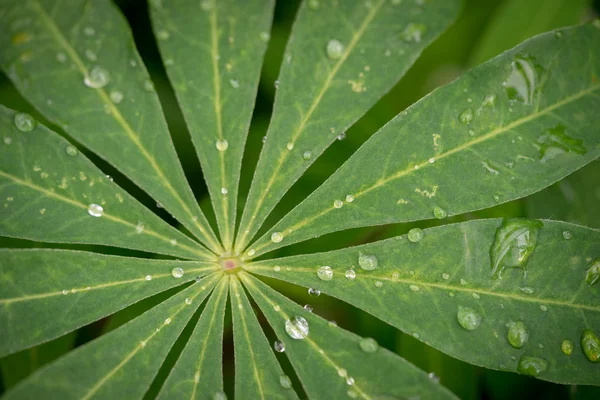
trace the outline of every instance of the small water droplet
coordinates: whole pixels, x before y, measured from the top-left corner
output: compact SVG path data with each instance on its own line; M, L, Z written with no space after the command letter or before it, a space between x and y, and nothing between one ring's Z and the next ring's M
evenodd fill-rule
M407 237L409 241L415 243L421 241L424 235L423 230L419 228L413 228L408 232Z
M312 157L312 152L309 150L307 150L303 152L302 158L305 160L310 160Z
M448 273L442 273L442 279L447 280L451 277L450 276Z
M96 89L101 88L105 86L109 83L110 79L110 75L108 71L104 68L100 66L94 66L88 73L84 78L84 83L87 87Z
M280 378L280 385L285 389L291 389L292 385L292 383L290 379L287 375L281 375Z
M14 117L14 123L17 129L22 132L29 132L33 130L37 125L37 121L33 117L28 114L24 113L17 113Z
M484 107L494 108L496 103L497 96L494 94L488 94L483 100L481 105L482 109Z
M600 339L592 330L588 329L584 329L581 338L580 343L583 351L586 357L590 362L595 363L600 363Z
M346 379L346 384L350 386L354 384L355 381L353 377L349 376Z
M438 206L437 206L433 208L433 213L436 219L443 219L447 217L447 212L442 208Z
M359 266L363 269L366 270L373 270L377 268L378 266L378 260L376 256L363 253L364 252L359 252L358 261Z
M222 152L223 151L227 150L228 146L228 141L225 139L218 139L215 144L217 149Z
M276 340L273 345L274 350L280 353L282 353L285 351L285 347L283 342L279 340Z
M570 231L563 231L562 234L563 238L568 240L571 239L572 235Z
M112 90L109 95L111 100L112 101L116 104L118 104L123 100L124 96L122 92L116 90Z
M509 327L507 337L507 339L511 346L518 349L522 348L529 338L529 334L528 330L523 322L519 321L517 322L513 322L509 323Z
M464 307L460 306L458 307L457 318L458 322L463 328L467 330L472 331L478 328L481 324L482 318L478 313L469 307Z
M343 132L341 133L337 136L337 140L339 140L340 141L345 139L346 138L346 134L347 133Z
M345 277L350 280L354 280L356 276L356 274L354 270L350 269L345 272Z
M282 241L283 239L283 234L280 232L273 232L271 236L271 241L274 243L278 243Z
M496 203L499 203L500 201L500 197L498 195L494 195L493 198Z
M319 289L311 288L308 289L308 294L315 297L320 296L321 293Z
M144 223L142 221L138 221L138 223L136 225L135 229L138 234L142 233L145 227Z
M590 265L587 269L586 272L585 282L589 284L590 286L595 284L600 281L600 258L596 258Z
M482 161L481 164L487 172L493 175L499 175L499 171L493 167L487 162L486 161Z
M317 274L319 278L320 279L324 281L328 281L332 279L333 277L333 273L332 269L328 266L323 266L318 269Z
M146 275L145 279L146 281L150 281L152 280L152 276L150 275Z
M185 300L185 304L190 305L192 304L192 299L190 298L186 298Z
M440 378L433 372L430 372L428 375L429 379L430 379L435 382L438 383L440 382Z
M68 290L64 289L63 288L62 293L64 295L66 295L70 292Z
M223 392L220 391L213 394L212 399L213 400L227 400L227 395ZM212 5L211 6L212 8Z
M559 39L562 38L563 34L561 31L556 31L554 34L555 38Z
M224 187L222 187L220 191L222 195L227 195L228 193L228 189Z
M311 305L307 304L306 303L303 307L306 311L311 312L313 311L313 307Z
M565 355L569 356L572 354L574 346L572 341L567 339L566 339L562 341L561 346L561 350Z
M429 163L432 164L435 162L435 157L430 157L428 160Z
M541 311L546 312L548 309L546 305L540 305L539 307Z
M543 226L542 222L537 220L515 219L504 219L501 226L496 230L494 242L490 249L490 254L492 262L492 276L496 276L501 279L504 268L522 268L525 274L528 259L535 249L537 242L537 238L539 231Z
M381 281L375 281L375 283L374 283L376 287L381 287L383 286L383 282Z
M166 30L160 30L157 34L158 39L162 40L166 40L169 39L170 35L168 31Z
M565 133L566 128L563 124L558 124L553 128L546 129L542 135L538 137L536 141L539 146L540 156L540 160L543 164L561 154L572 152L583 156L587 152L585 148L582 144L582 140L573 138L569 136Z
M172 319L171 318L167 318L164 320L164 324L167 325L171 323L172 321Z
M286 148L291 151L294 147L294 143L290 142L288 144L287 142Z
M180 278L183 276L184 272L184 271L182 268L178 267L172 269L171 273L174 278Z
M250 249L249 251L248 249L247 255L250 257L254 256L256 252L256 250L254 249Z
M459 116L459 120L461 124L465 126L469 125L472 121L474 116L473 110L470 108L468 108L462 112Z
M319 1L317 0L309 0L308 3L308 7L311 9L315 10L319 8Z
M148 79L143 82L143 87L145 91L149 92L153 92L154 90L154 85L152 81Z
M414 292L416 292L420 291L420 290L419 286L412 284L410 286L409 284L409 289Z
M66 55L64 53L60 52L56 54L56 60L61 63L64 63L67 59Z
M528 105L533 103L535 94L540 92L542 89L541 81L545 71L540 65L536 64L534 58L521 54L511 63L511 71L508 77L502 84L510 101L519 101L524 104Z
M343 202L341 200L337 199L336 199L333 204L335 209L336 207L337 209L341 208L343 206Z
M300 316L295 316L285 322L285 329L289 336L294 339L303 339L308 336L309 330L309 326L307 320Z
M177 241L176 239L172 239L171 238L170 243L172 246L176 246L177 245Z
M520 374L531 376L537 376L547 370L548 364L546 360L540 358L522 355L519 360L517 370Z
M65 150L67 154L67 155L71 156L75 156L78 154L78 150L73 146L72 145L68 145Z
M97 204L90 204L88 207L88 214L94 217L100 217L102 216L104 211L102 206L101 206Z
M352 195L347 195L345 198L346 202L350 203L354 201L354 196Z
M427 30L426 26L424 24L420 24L411 23L406 26L400 37L405 41L419 43Z
M341 58L343 54L345 49L343 44L340 41L333 39L327 43L326 50L327 56L332 60L337 60Z
M269 41L270 37L270 34L267 32L261 32L259 36L262 41L265 42Z
M240 85L238 80L232 79L229 82L231 87L235 89L239 88Z

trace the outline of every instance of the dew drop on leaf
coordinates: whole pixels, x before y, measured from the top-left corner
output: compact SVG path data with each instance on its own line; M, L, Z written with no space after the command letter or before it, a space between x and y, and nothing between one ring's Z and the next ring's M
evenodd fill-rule
M520 374L531 376L537 376L543 372L547 370L548 364L546 360L536 357L522 355L520 358L518 363L517 370Z
M296 339L302 339L306 338L309 332L309 326L307 320L300 316L295 316L285 322L285 329L287 333L291 338Z
M572 354L574 346L573 347L573 342L570 340L566 339L562 341L561 346L561 350L565 355L569 356Z
M411 42L419 43L427 30L426 26L423 24L419 24L411 23L406 26L402 33L401 37L404 41Z
M559 123L556 127L552 128L546 129L542 135L537 138L537 143L539 146L540 156L540 160L543 164L561 154L572 152L582 155L586 154L586 149L582 144L582 140L573 138L569 136L565 133L566 127Z
M240 85L238 80L232 79L229 82L231 87L235 89L239 88Z
M502 85L506 92L510 101L519 101L527 105L533 103L535 94L542 90L541 80L545 72L544 68L537 64L533 58L525 55L519 54L511 64L511 71L509 75Z
M185 300L185 304L187 305L191 305L192 303L192 299L190 298L186 298Z
M346 134L347 133L343 132L341 133L337 136L337 140L339 140L340 141L345 139L346 138Z
M213 394L212 399L213 400L227 400L227 395L223 392L217 392Z
M282 241L283 239L283 234L280 232L273 232L271 236L271 241L274 243L278 243Z
M104 68L100 66L94 66L88 73L84 78L84 83L87 87L95 89L101 88L107 85L110 81L110 75L108 71Z
M583 351L586 357L590 362L595 363L600 363L600 339L592 330L588 329L584 329L581 338L580 343Z
M291 389L292 385L292 383L290 379L287 375L281 375L280 378L280 384L282 388L287 389Z
M438 206L437 206L433 208L433 213L436 219L443 219L447 217L447 212L442 208Z
M146 281L150 281L152 280L152 276L150 275L146 275L145 279Z
M344 45L339 41L335 39L333 39L327 42L326 51L328 57L332 60L337 60L341 58L343 54L344 50Z
M377 268L378 266L378 260L376 256L374 255L370 255L360 252L359 251L358 262L359 265L362 269L367 270L373 270Z
M332 279L333 277L333 273L332 269L328 266L323 266L318 269L317 274L319 278L320 279L324 281L328 281Z
M223 151L227 150L228 146L228 141L225 139L218 139L216 142L216 147L219 151Z
M459 116L458 118L461 124L465 126L469 125L472 121L474 116L473 110L470 108L468 108L462 112Z
M291 151L294 147L294 143L290 142L288 144L287 142L286 148Z
M458 322L465 330L472 331L478 328L481 324L482 318L477 312L472 309L468 307L458 306L457 318Z
M333 202L334 208L338 209L342 207L343 206L343 202L341 200L337 199Z
M228 193L228 189L224 187L222 187L220 191L222 195L227 195Z
M309 0L308 3L308 7L311 9L315 10L319 8L319 1L317 0Z
M17 129L22 132L29 132L35 128L37 124L37 122L33 117L28 114L24 113L17 113L14 117L14 123Z
M137 233L142 233L145 227L144 223L140 221L137 222L135 229Z
M586 275L585 280L590 286L596 284L599 280L600 282L600 258L596 258L591 264L586 271Z
M359 342L360 349L367 353L371 353L375 352L378 348L378 344L375 339L371 338L362 338Z
M496 103L497 96L494 94L488 94L483 100L481 106L482 107L487 107L494 108Z
M303 152L302 158L305 160L310 160L312 157L312 152L309 150L307 150Z
M182 268L178 267L172 269L171 273L174 278L180 278L183 276L184 272L184 271Z
M441 382L440 381L440 379L434 372L430 372L428 375L429 378L433 381L437 383Z
M74 146L68 145L65 150L67 154L67 155L72 156L76 156L78 153L78 151Z
M313 311L313 307L309 304L305 304L303 307L306 311L311 312Z
M563 231L562 234L563 238L568 240L571 239L572 235L570 231Z
M345 277L350 280L354 280L356 276L356 274L354 270L350 269L345 272Z
M113 103L118 104L123 100L124 96L122 92L116 90L112 90L109 95L110 98Z
M492 276L502 279L502 274L505 268L521 268L525 273L528 259L535 249L537 242L537 238L539 231L543 226L542 221L522 219L504 219L501 226L496 230L494 242L490 249L490 254L492 262Z
M345 198L346 202L350 203L354 201L354 196L352 195L347 195Z
M104 211L102 206L97 204L90 204L88 207L88 214L94 217L100 217L102 216Z
M168 31L164 30L159 30L161 31L157 32L157 38L161 40L165 40L169 39L170 35Z
M311 288L308 289L308 294L315 297L320 296L321 293L319 289Z
M247 253L247 256L251 257L255 255L256 251L255 249L249 249Z
M268 42L270 38L270 34L267 32L261 32L259 36L260 36L260 39L264 42Z
M512 347L519 349L522 348L527 341L529 337L529 333L524 323L520 321L514 322L509 323L509 327L507 337L508 341Z
M407 237L410 242L416 243L422 240L424 234L421 228L413 228L408 232Z
M274 350L280 353L281 353L285 351L285 347L282 341L276 340L273 345Z
M143 84L143 87L145 91L149 92L153 92L154 90L154 85L152 81L150 80L145 80Z

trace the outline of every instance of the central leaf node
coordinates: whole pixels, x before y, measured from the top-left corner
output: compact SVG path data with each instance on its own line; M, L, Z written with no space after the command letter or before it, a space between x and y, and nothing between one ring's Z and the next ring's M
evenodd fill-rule
M221 257L219 261L220 264L224 272L229 273L235 273L243 264L241 260L239 259L240 258L227 256L228 257Z

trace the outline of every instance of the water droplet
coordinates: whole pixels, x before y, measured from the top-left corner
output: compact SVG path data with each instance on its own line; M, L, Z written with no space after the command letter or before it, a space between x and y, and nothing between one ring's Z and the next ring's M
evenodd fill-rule
M487 107L494 108L496 103L497 96L494 94L488 94L484 99L482 102L481 107Z
M430 372L428 375L429 378L433 381L437 383L441 382L440 381L440 379L434 372Z
M170 243L172 246L176 246L177 245L177 241L176 239L172 239L171 238Z
M137 222L135 229L138 234L143 232L143 231L145 227L144 223L140 221Z
M192 299L190 298L186 298L185 300L185 304L190 305L192 304Z
M406 27L402 33L401 37L404 41L411 42L419 43L427 30L426 26L423 24L419 24L410 23Z
M147 275L145 278L146 281L150 281L152 280L152 276L151 275Z
M569 240L567 239L571 239L572 235L570 231L563 231L562 234L563 238Z
M500 201L500 197L498 195L494 195L493 198L496 203L499 203Z
M378 344L375 339L371 338L362 338L359 343L360 348L365 352L367 353L371 353L375 352L378 348Z
M307 150L303 152L302 158L305 160L310 160L312 156L312 152L309 150Z
M480 315L471 308L459 306L458 308L457 317L458 322L463 328L467 330L472 331L476 329L480 326L482 319Z
M590 265L586 271L586 273L585 282L589 284L590 286L593 285L599 281L600 281L600 258L596 258Z
M558 39L562 38L563 34L561 31L556 31L554 35L556 39L557 38Z
M317 0L309 0L308 2L308 6L309 8L314 10L319 8L319 1Z
M276 340L273 346L274 350L280 353L284 352L285 350L285 346L283 342L279 340Z
M460 284L462 285L466 285L467 283L468 282L464 279L460 279Z
M474 116L473 110L470 108L468 108L462 112L459 116L459 120L461 124L465 126L469 125L472 121Z
M530 287L519 287L519 290L524 293L529 294L533 294L535 292L534 288Z
M308 289L308 294L315 297L319 296L321 293L319 289L311 288Z
M313 307L311 305L307 304L306 303L303 307L306 311L311 312L313 311Z
M494 242L491 247L490 252L492 263L492 275L501 279L504 268L522 268L525 274L528 259L535 249L537 242L537 238L539 231L543 226L542 221L521 219L504 219L501 226L496 230Z
M408 232L407 236L408 240L414 243L421 241L424 235L423 230L419 228L413 228Z
M354 201L354 196L352 195L347 195L345 198L346 202L350 203Z
M337 40L333 39L328 42L326 48L327 56L332 60L337 60L341 58L343 54L344 50L344 45L340 42Z
M334 206L334 208L338 209L342 207L343 206L343 202L341 200L337 199L338 200L335 200L333 204Z
M267 42L270 38L270 34L267 32L261 32L259 36L260 36L260 38L263 42Z
M581 338L580 343L583 351L586 357L590 362L595 363L600 363L600 340L592 330L588 329L584 329Z
M548 309L546 305L540 305L539 307L541 311L546 312Z
M346 134L347 133L343 132L341 133L337 136L337 140L339 140L340 141L345 139L346 138Z
M111 100L112 101L117 104L121 102L123 100L124 96L122 92L116 90L112 90L109 95Z
M154 85L152 81L150 80L145 80L143 83L143 87L145 91L149 92L153 92L154 90Z
M100 217L102 216L104 211L102 206L101 206L97 204L90 204L88 207L88 214L94 217Z
M274 243L278 243L282 241L283 239L283 234L280 232L273 232L271 236L271 241Z
M171 318L167 318L164 320L164 324L167 325L171 323L172 321L172 319Z
M548 364L546 360L540 358L522 355L519 360L517 371L523 375L534 376L534 377L547 370Z
M35 128L37 124L37 122L33 117L28 114L24 113L17 113L14 117L14 123L17 129L22 132L29 132Z
M442 276L442 279L447 280L451 277L450 276L448 273L444 273L440 276Z
M240 85L238 80L232 79L229 82L231 87L235 89L239 88Z
M356 274L354 270L350 269L345 272L345 277L350 280L354 280L356 276Z
M65 150L68 155L71 156L76 156L78 153L78 151L74 146L68 145Z
M328 266L323 266L318 269L317 274L319 278L320 279L324 281L328 281L332 279L333 277L333 273L332 269Z
M487 172L493 175L499 175L499 171L493 167L487 162L486 161L482 161L481 164Z
M440 219L446 218L447 217L447 213L445 210L438 206L437 206L433 208L433 213L435 217L435 218Z
M160 30L157 34L158 39L162 40L166 40L169 39L170 35L168 31L164 30Z
M84 78L84 83L87 87L96 89L101 88L105 86L109 83L110 79L110 75L108 71L104 68L99 66L94 66L88 73Z
M225 139L218 139L216 142L216 147L219 151L223 151L227 150L228 146L228 141Z
M217 392L213 394L212 399L213 400L227 400L227 395L223 392ZM211 6L212 8L212 3Z
M182 268L178 267L172 269L171 273L174 278L180 278L183 276L184 272L184 271Z
M280 385L285 389L291 389L292 385L292 383L290 379L287 375L281 375L280 378Z
M511 101L519 101L527 105L533 103L535 94L542 90L541 80L545 71L540 65L536 64L533 58L520 54L511 64L511 71L508 77L502 84L508 96Z
M359 265L362 269L367 270L373 270L377 268L378 266L378 260L376 256L374 255L370 255L360 252L359 251L358 262Z
M561 154L572 152L582 155L586 154L586 150L582 144L582 140L573 138L569 136L565 133L566 128L563 124L559 124L552 128L546 129L542 135L538 137L536 142L539 146L540 156L540 160L543 164Z
M507 337L508 341L512 347L519 349L522 348L527 341L529 337L529 333L526 327L523 322L520 321L516 322L510 322Z
M291 151L294 147L294 143L290 142L288 144L287 142L286 148Z
M354 384L355 381L353 377L349 376L346 379L346 384L350 386Z
M412 284L410 286L409 284L409 289L414 292L416 292L420 291L420 290L419 286Z
M572 341L567 339L565 340L563 340L561 344L561 350L565 355L569 356L572 354L574 346Z
M375 283L374 283L376 287L381 287L383 286L383 282L381 281L375 281Z
M220 191L222 195L227 195L228 193L228 189L224 187L222 187Z
M64 63L67 59L66 55L64 53L60 52L56 54L56 60L61 63Z
M308 336L309 330L309 326L307 320L300 316L295 316L285 322L285 329L289 336L294 339L303 339Z
M248 249L247 255L250 257L254 256L256 252L256 250L254 249L250 249L249 251Z
M64 289L63 288L62 293L64 295L66 295L70 292L68 290Z

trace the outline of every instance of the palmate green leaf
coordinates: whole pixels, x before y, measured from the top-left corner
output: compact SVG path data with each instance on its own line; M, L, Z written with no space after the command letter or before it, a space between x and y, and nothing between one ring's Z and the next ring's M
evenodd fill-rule
M40 241L95 244L121 247L194 259L213 259L210 252L162 220L143 206L134 198L115 184L90 161L67 141L40 124L28 132L20 132L13 122L19 113L0 106L0 129L3 140L0 145L0 235ZM101 212L101 217L93 217L91 213L97 215ZM98 209L91 205L103 207Z
M235 359L235 388L236 398L261 399L297 399L298 397L292 389L290 378L285 375L270 346L253 311L250 303L238 279L235 277L230 280L230 294L233 324Z
M391 88L410 67L424 48L449 26L458 13L459 0L431 0L423 3L375 0L371 1L303 1L288 43L282 64L272 118L241 221L235 247L236 253L241 252L279 200L319 155Z
M354 305L453 357L487 368L515 372L521 357L532 356L547 360L547 368L538 378L560 383L597 385L600 365L591 363L582 352L580 341L584 328L600 333L600 285L588 285L585 280L587 268L600 254L600 231L562 222L544 221L537 237L537 245L526 263L526 270L507 268L500 279L492 277L491 250L501 219L471 221L424 230L421 241L413 242L404 236L343 250L256 262L245 266L250 272L280 279L316 289ZM511 325L522 322L528 333L528 339L521 348L512 348L507 337ZM480 325L472 330L461 328L458 312L473 310L474 319L480 318ZM316 272L323 265L332 269L332 280L320 280ZM574 347L571 356L560 351L563 340L570 340Z
M348 397L365 399L412 398L453 399L454 395L408 362L383 348L376 348L375 343L364 343L361 338L321 318L306 310L246 273L240 272L239 277L259 306L276 333L285 346L285 351L299 377L309 398L344 398ZM296 339L286 332L291 332L286 321L293 321L296 317L300 317L293 332L300 338ZM302 333L308 333L304 338L300 339Z
M20 250L12 249L0 249L0 337L0 357L50 340L115 312L142 299L207 274L215 270L215 266L209 263L142 259L104 255L88 252L42 249ZM171 271L175 268L182 268L185 274L179 279L174 278Z
M150 1L154 30L166 69L174 88L189 128L199 158L201 162L225 249L231 250L235 226L238 186L242 158L258 85L263 56L266 49L274 4L274 0L208 0L200 3L196 0Z
M20 92L47 118L61 127L70 135L113 165L154 198L213 251L220 251L221 247L195 200L176 155L159 102L147 72L136 50L127 24L110 0L91 1L77 0L62 2L50 0L6 0L0 7L0 64Z
M193 285L123 326L77 349L37 372L7 393L3 399L25 399L48 398L77 399L102 398L113 399L118 398L141 399L149 386L173 344L198 307L208 295L217 282L221 274L217 273L210 276Z
M538 36L472 70L454 82L435 91L395 118L363 145L335 174L253 246L257 255L287 245L330 232L355 227L379 225L454 215L488 207L522 197L544 188L600 156L599 114L594 111L600 108L600 85L597 74L600 69L600 53L589 50L600 46L600 28L590 24ZM271 243L271 237L276 231L282 235L281 243Z
M506 0L501 3L498 10L493 14L492 19L484 31L470 57L469 65L477 65L493 57L527 39L540 33L554 29L579 23L590 0Z
M223 343L223 323L227 299L228 283L228 277L223 277L213 292L205 307L192 335L175 366L171 371L159 394L158 399L201 399L208 398L217 393L223 393L222 353Z

